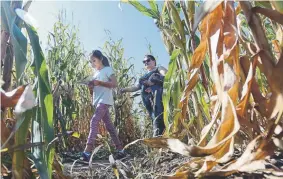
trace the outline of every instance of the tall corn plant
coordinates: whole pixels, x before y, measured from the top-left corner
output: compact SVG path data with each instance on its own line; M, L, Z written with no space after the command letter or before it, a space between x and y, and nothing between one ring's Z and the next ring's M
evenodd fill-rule
M53 122L53 99L51 91L51 87L49 81L49 77L45 59L41 47L40 47L38 35L35 28L26 21L27 16L23 16L26 12L22 10L22 3L17 1L17 6L11 6L15 2L7 1L1 1L1 21L5 31L9 32L13 49L15 61L17 86L23 83L22 78L25 68L31 68L33 71L35 77L33 81L33 92L36 96L37 102L38 105L32 109L25 112L25 113L16 116L16 123L8 137L1 134L1 149L8 147L8 149L23 146L27 141L27 135L30 125L31 127L31 156L36 167L39 173L42 178L51 178L54 153L54 146L47 147L54 137ZM24 146L24 150L19 150L11 151L12 158L13 176L16 178L30 178L31 176L24 176L28 173L30 175L29 168L29 160L26 158L28 154ZM33 59L27 59L27 44L30 43L32 47L32 51ZM25 67L28 60L32 61L31 66L29 67ZM25 29L28 35L27 37L22 33L21 28ZM42 145L33 146L36 143L41 143ZM21 16L24 21L19 18L17 14ZM24 169L29 170L24 173ZM11 138L12 142L7 141Z
M237 3L230 1L207 1L203 2L185 1L164 1L161 12L154 0L149 2L149 8L137 1L123 1L132 5L142 13L154 19L161 32L164 43L171 57L168 72L165 78L165 92L163 102L166 110L170 109L169 100L175 101L173 108L178 110L172 115L173 122L170 128L168 124L168 115L165 111L164 117L168 128L165 136L170 136L175 138L143 139L144 144L154 147L170 148L172 151L198 158L196 158L182 166L173 177L220 175L225 176L240 171L252 171L265 168L265 157L273 155L274 151L282 144L282 128L279 124L283 111L282 104L283 100L282 75L283 60L282 45L282 2L276 1L257 2L253 4L244 0ZM197 145L187 145L177 140L187 133L197 140ZM233 158L235 142L246 149L244 153L237 159ZM168 90L173 88L180 89L176 97ZM184 75L176 73L181 69L185 69ZM244 140L249 143L246 147L242 145ZM219 168L219 164L228 163L229 164ZM174 80L178 77L179 82L174 84ZM194 12L198 5L198 11ZM192 128L197 130L193 133Z
M137 139L140 135L139 121L136 117L134 106L134 101L135 93L132 97L130 94L119 94L118 89L113 91L115 104L114 105L114 116L115 120L114 123L117 127L119 131L119 135L121 140L125 144ZM112 67L115 72L119 88L122 88L130 86L134 84L136 80L134 72L134 65L128 63L129 59L124 58L124 49L122 46L122 39L115 41L109 36L109 39L105 43L103 49L110 62Z
M88 125L92 114L91 103L91 98L87 88L80 85L78 82L93 72L86 59L84 50L82 48L77 35L78 31L75 26L71 26L71 24L67 24L65 21L64 11L61 11L58 16L58 21L54 24L52 33L51 31L48 36L47 61L50 71L50 75L54 99L54 115L56 134L61 133L66 134L66 130L73 130L79 132L82 136L86 136L89 130ZM64 145L59 145L59 147L64 147Z

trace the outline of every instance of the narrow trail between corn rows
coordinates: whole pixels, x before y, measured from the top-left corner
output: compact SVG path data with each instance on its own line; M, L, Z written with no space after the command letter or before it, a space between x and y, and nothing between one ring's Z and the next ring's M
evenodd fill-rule
M97 179L112 179L118 178L117 175L121 178L151 179L162 178L161 176L166 176L171 175L178 169L182 166L190 161L190 157L185 157L178 154L160 150L156 150L150 152L143 156L136 152L136 156L134 153L129 154L126 158L120 160L116 160L111 162L105 157L102 159L93 159L91 168L87 162L80 161L78 160L68 159L63 163L64 167L64 174L72 178L77 179L86 179L90 178ZM267 169L263 171L259 171L251 173L237 173L233 175L226 177L215 176L210 178L221 178L230 179L234 178L241 179L256 179L269 178L276 179L283 178L283 171L278 171L283 169L283 158L272 159L276 161L276 166L279 170L277 171L272 169L272 170ZM188 178L195 178L193 175Z
M189 161L189 157L185 157L178 154L167 152L156 151L150 153L145 156L135 156L134 154L130 154L126 157L120 160L116 160L111 162L107 159L94 159L92 162L92 166L90 167L88 162L78 160L70 159L65 159L65 162L63 162L64 168L64 174L73 178L96 178L100 179L104 178L106 179L117 178L115 175L115 169L119 174L119 178L155 178L162 175L169 175L173 173L180 166Z

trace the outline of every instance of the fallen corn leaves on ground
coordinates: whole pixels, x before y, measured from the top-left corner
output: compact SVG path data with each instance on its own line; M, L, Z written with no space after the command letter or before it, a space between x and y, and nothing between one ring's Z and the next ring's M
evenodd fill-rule
M163 150L155 149L147 154L143 153L138 153L138 155L135 151L129 151L130 157L121 161L127 166L122 165L117 165L120 170L119 178L127 178L122 175L121 169L127 173L127 167L133 176L132 178L141 179L168 178L165 176L169 176L175 172L179 168L183 165L189 162L192 159L189 157L185 157L179 154L174 153ZM283 177L283 172L277 171L273 168L277 166L278 170L283 170L283 155L277 152L274 157L266 161L269 163L269 169L255 171L250 173L246 172L241 172L230 175L226 177L222 177L218 176L216 178L228 178L226 179L235 178L239 179L242 178L248 179L261 178L278 178ZM109 153L105 147L98 155L104 156L102 158L98 158L93 160L93 164L92 169L93 173L93 178L102 179L111 179L117 178L114 174L112 166L109 161L108 158ZM73 178L86 179L91 177L90 173L89 166L85 164L77 163L73 166L73 161L69 161L64 164L64 174ZM192 174L189 178L195 178ZM214 178L216 176L206 177L209 178Z

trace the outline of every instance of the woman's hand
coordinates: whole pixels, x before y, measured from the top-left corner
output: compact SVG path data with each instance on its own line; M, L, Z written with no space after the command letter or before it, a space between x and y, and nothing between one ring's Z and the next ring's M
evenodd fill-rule
M91 89L93 89L94 86L92 82L89 82L88 84L88 88Z
M92 81L94 86L99 86L100 85L100 81L96 80L94 80Z
M100 86L108 88L116 88L117 86L117 81L115 76L113 75L111 75L109 79L110 80L106 82L97 80L93 80L88 84L91 85L96 86Z
M93 80L89 82L88 86L93 88L94 86L98 86L100 84L98 80Z
M88 84L89 91L91 96L93 95L93 91L94 85L91 83Z

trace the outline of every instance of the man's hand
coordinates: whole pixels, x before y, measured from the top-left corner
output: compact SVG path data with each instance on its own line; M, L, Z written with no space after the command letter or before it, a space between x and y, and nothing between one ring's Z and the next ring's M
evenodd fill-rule
M155 84L151 82L152 81L146 80L142 83L148 86L151 86Z
M150 81L153 80L158 80L159 79L159 75L155 73L151 75L149 79Z
M151 75L149 79L149 81L153 82L155 84L159 85L163 85L164 78L165 77L159 74L154 73L154 74Z
M144 91L148 93L152 92L151 88L148 88Z

